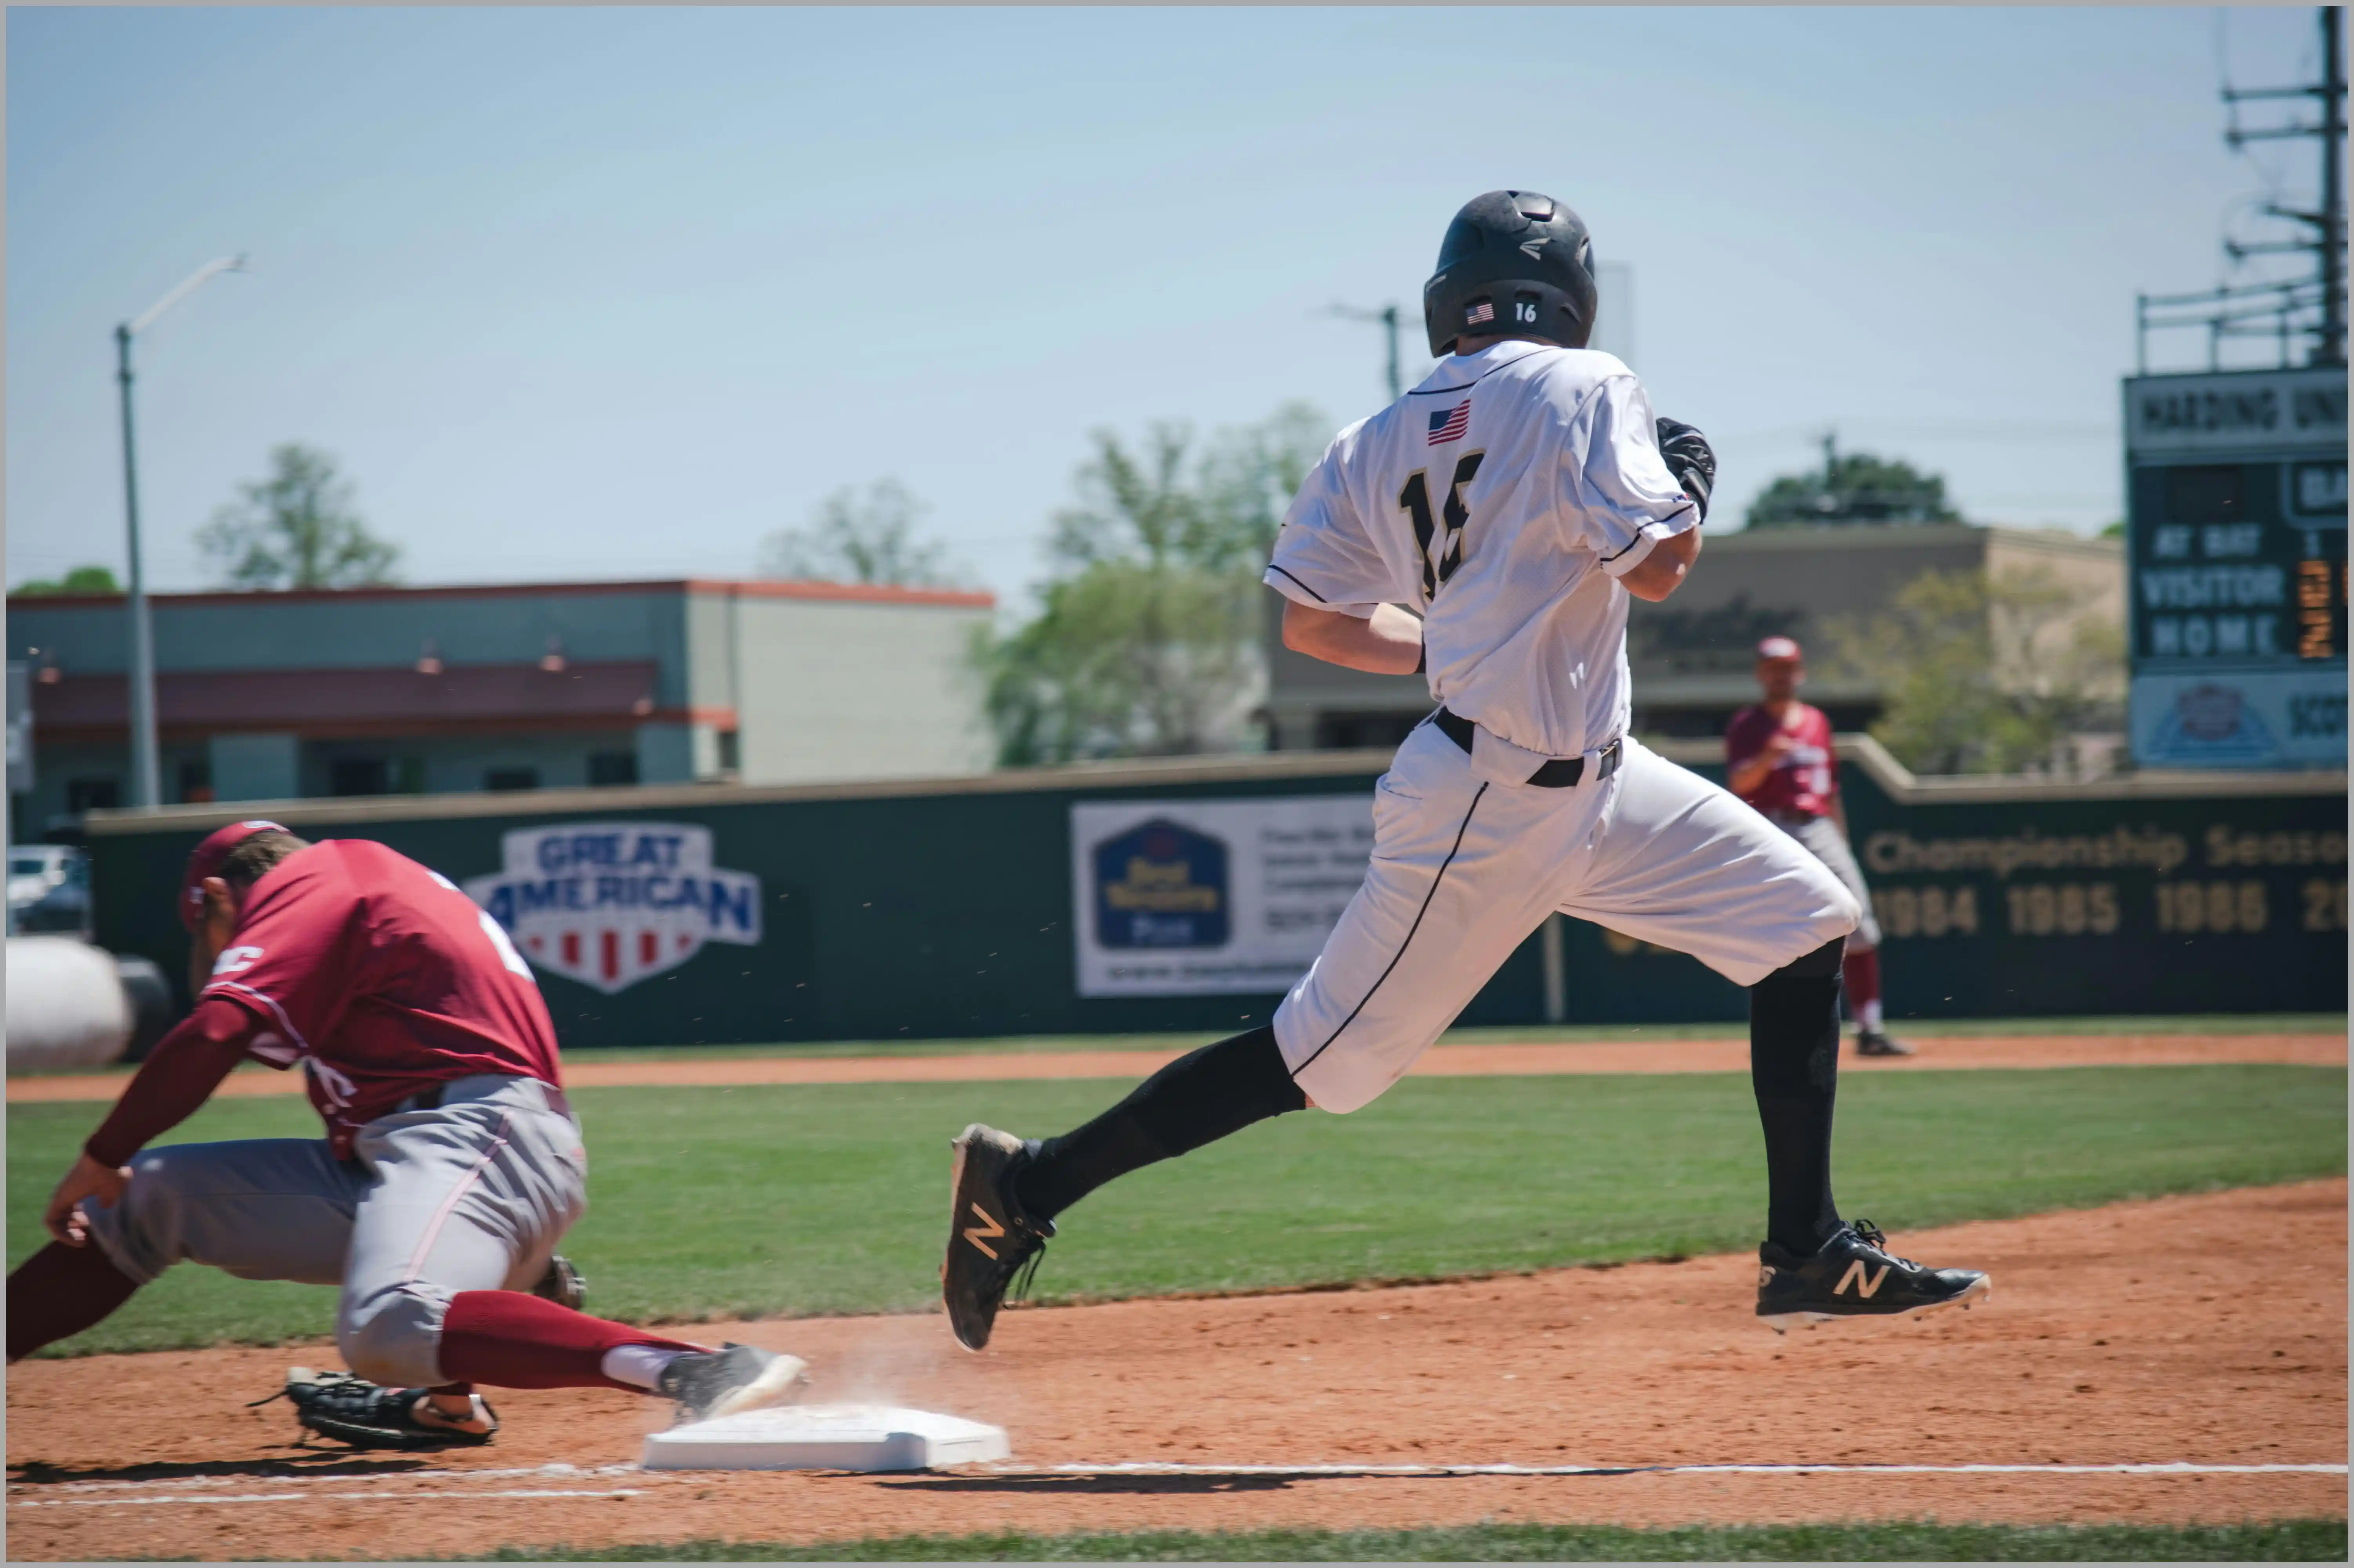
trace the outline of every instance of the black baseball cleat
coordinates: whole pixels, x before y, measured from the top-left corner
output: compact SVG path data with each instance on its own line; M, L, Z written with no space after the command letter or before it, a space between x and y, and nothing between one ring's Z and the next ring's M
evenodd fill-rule
M1893 1039L1881 1030L1861 1030L1856 1036L1856 1053L1861 1057L1903 1057L1915 1054L1914 1047Z
M1756 1317L1778 1333L1794 1324L1851 1317L1887 1317L1930 1310L1957 1304L1966 1307L1991 1293L1989 1276L1967 1269L1931 1269L1885 1251L1886 1236L1868 1220L1858 1220L1851 1227L1844 1226L1810 1256L1802 1257L1769 1241L1761 1246Z
M995 1318L1018 1271L1034 1270L1046 1241L1055 1234L1052 1222L1028 1216L1013 1190L1013 1180L1031 1157L1022 1139L976 1122L953 1139L951 1226L941 1273L943 1297L956 1339L966 1349L978 1352L989 1343Z
M306 1430L359 1448L425 1450L488 1445L499 1426L495 1413L479 1394L469 1394L469 1411L463 1417L444 1414L432 1405L430 1391L423 1388L387 1388L342 1372L319 1372L300 1366L290 1368L281 1395L293 1404L300 1425Z
M803 1380L806 1363L800 1358L731 1342L716 1351L691 1351L673 1358L660 1373L656 1393L677 1403L674 1425L702 1421L783 1403L793 1396Z

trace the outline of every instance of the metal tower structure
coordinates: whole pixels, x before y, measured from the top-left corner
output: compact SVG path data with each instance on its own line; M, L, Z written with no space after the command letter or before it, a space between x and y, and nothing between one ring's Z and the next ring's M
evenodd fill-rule
M2320 80L2288 86L2221 90L2229 119L2224 140L2234 151L2252 142L2309 138L2317 142L2320 154L2317 197L2310 208L2267 202L2264 215L2300 226L2305 232L2294 238L2251 243L2225 240L2223 251L2234 264L2264 254L2310 254L2315 263L2310 276L2229 286L2190 294L2137 296L2137 357L2142 373L2147 373L2147 342L2152 332L2202 328L2208 335L2209 369L2221 369L2224 340L2233 338L2271 338L2278 344L2280 367L2294 366L2300 339L2307 366L2343 366L2347 363L2347 218L2344 174L2347 84L2343 50L2342 6L2318 8L2321 51ZM2240 124L2239 106L2252 101L2315 100L2317 115L2251 128Z

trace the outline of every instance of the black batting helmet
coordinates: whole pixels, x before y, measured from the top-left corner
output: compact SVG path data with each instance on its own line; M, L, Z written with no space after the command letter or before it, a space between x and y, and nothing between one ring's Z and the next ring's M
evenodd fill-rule
M1537 192L1501 190L1477 196L1458 212L1446 233L1434 275L1425 287L1426 324L1432 355L1444 355L1459 335L1530 333L1570 347L1585 347L1592 334L1597 300L1590 237L1583 221L1568 207Z

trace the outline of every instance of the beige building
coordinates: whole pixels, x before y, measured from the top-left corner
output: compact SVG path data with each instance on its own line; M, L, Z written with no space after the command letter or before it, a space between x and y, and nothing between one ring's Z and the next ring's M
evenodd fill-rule
M784 785L980 773L996 755L969 648L995 609L988 593L822 583L690 579L159 595L153 599L164 804L691 782ZM26 664L34 752L33 788L13 802L27 835L130 801L126 606L119 596L16 598L8 602L9 660Z
M1833 630L1842 617L1864 617L1886 607L1902 587L1925 572L2029 573L2075 590L2083 615L2122 619L2126 581L2121 542L2058 532L1960 524L1789 526L1711 535L1691 580L1664 604L1635 603L1628 621L1636 732L1646 736L1692 737L1719 736L1734 712L1755 699L1754 648L1766 635L1788 634L1818 654L1807 694L1843 733L1861 729L1881 711L1882 692L1870 671L1840 671L1830 658ZM1267 595L1270 745L1283 750L1394 745L1431 707L1422 677L1367 676L1284 650L1278 634L1282 599Z

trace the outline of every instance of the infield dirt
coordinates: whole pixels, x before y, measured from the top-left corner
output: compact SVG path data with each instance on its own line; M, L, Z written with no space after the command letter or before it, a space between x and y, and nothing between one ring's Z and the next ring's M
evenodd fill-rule
M811 1057L748 1053L726 1058L600 1061L591 1052L567 1057L563 1065L567 1088L957 1082L1142 1077L1182 1052L1174 1048L894 1056ZM2344 1033L1949 1035L1922 1039L1912 1057L1871 1059L1846 1053L1840 1070L1871 1072L2260 1064L2346 1066L2349 1044ZM1419 1076L1493 1076L1606 1074L1747 1073L1748 1043L1740 1037L1642 1042L1438 1044L1412 1069ZM11 1103L111 1100L122 1092L128 1073L22 1076L7 1081ZM263 1097L302 1093L304 1079L300 1073L242 1069L220 1084L215 1097Z
M1894 1238L1900 1252L1991 1269L1996 1294L1976 1311L1770 1334L1751 1317L1752 1258L1740 1255L1419 1287L1010 1310L985 1356L958 1351L937 1314L713 1325L694 1332L790 1349L812 1360L819 1398L886 1398L1003 1424L1024 1467L1151 1461L1216 1465L1368 1462L1437 1464L2343 1464L2347 1456L2347 1186L2338 1179L1967 1225ZM2346 1514L2347 1479L2340 1474L1857 1474L1305 1478L960 1473L899 1477L649 1474L626 1468L662 1407L618 1392L498 1394L506 1427L490 1449L427 1457L300 1449L286 1405L241 1406L276 1388L289 1361L333 1362L326 1347L164 1353L19 1364L8 1378L9 1539L12 1558L392 1556L484 1551L504 1543L657 1542L700 1536L811 1541L899 1532L1411 1525L1497 1520L1659 1523L1935 1516L1945 1520L2209 1521Z

